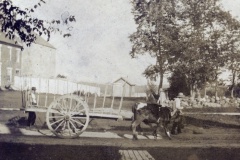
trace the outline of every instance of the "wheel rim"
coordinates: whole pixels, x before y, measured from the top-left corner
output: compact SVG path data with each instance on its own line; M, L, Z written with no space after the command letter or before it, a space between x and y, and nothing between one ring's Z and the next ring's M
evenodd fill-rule
M64 138L73 138L77 137L86 130L87 126L89 122L89 116L88 109L89 111L87 104L80 98L74 95L65 95L58 98L54 101L52 102L48 108L46 115L46 120L48 127L53 133L59 137Z

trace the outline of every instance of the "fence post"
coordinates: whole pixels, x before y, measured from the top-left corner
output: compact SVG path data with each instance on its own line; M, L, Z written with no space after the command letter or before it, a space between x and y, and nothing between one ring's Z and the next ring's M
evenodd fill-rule
M53 92L54 96L54 100L55 100L56 88L56 79L52 79L55 81L53 81L54 83L53 87L54 85L54 94Z
M22 102L22 107L25 108L26 106L24 101L25 99L25 90L24 92L23 87L22 78L24 77L20 77L21 88Z
M97 95L98 94L94 93L94 103L93 110L95 110L96 106L97 99Z
M69 93L68 90L68 86L69 88L68 84L68 80L67 82L67 94Z
M125 84L126 84L125 82L122 89L122 93L120 102L118 114L120 114L122 106L124 93L125 93Z
M103 114L103 109L105 105L106 96L108 87L108 83L105 88L104 98L103 101L102 108L102 112Z
M45 107L47 107L48 96L49 88L49 79L47 79L47 85L48 89L46 90L45 103Z
M39 80L39 83L38 88L39 86L38 91L37 104L39 106L40 101L39 103L40 99L40 92L41 82L41 78L39 78L38 82Z
M111 109L111 113L112 115L114 102L115 97L113 92L112 94L112 98ZM113 89L114 85L113 83L112 88L112 92L114 88Z

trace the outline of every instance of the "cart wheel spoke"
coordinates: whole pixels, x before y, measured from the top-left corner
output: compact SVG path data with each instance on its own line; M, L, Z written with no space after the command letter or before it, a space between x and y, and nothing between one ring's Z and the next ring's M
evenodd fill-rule
M61 119L56 121L52 123L50 123L51 126L59 122L65 120L63 118Z
M61 111L65 111L64 110L63 106L59 103L57 101L57 103L56 107L60 108Z
M64 111L62 111L57 108L52 108L49 112L49 113L53 113L61 115L64 115Z
M75 108L72 108L72 111L77 111L77 109L81 103L78 102L76 106L73 107Z
M62 102L62 106L66 109L67 112L67 109L66 100L63 100Z
M72 121L83 126L84 126L84 124L78 121L71 119Z
M69 135L72 136L70 125L69 120L67 123Z
M60 123L59 124L54 130L57 131L60 126L65 122L63 121Z
M64 121L64 125L63 125L62 130L63 132L66 128L66 123L68 122Z
M73 128L74 128L74 132L76 132L78 130L75 126L71 121L72 120L69 121Z

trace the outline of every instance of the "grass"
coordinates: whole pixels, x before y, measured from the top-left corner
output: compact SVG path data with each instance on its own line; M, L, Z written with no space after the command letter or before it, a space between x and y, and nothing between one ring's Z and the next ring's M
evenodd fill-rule
M4 92L0 92L0 108L21 108L22 104L22 93L19 91L2 91ZM96 128L101 130L103 128L109 128L121 126L127 126L128 130L131 122L122 122L112 121L101 119L99 119L90 123L93 125L95 129ZM23 111L1 111L0 109L0 113L2 113L0 117L0 121L5 121L17 116L23 117L27 118L27 114L22 112ZM123 101L122 106L122 110L127 110L131 111L131 108L134 103L139 102L143 102L146 100L143 98L124 98ZM44 125L45 119L45 113L37 112L37 116L36 125L40 126ZM45 102L46 94L37 94L36 97L39 97L39 106L45 106ZM60 95L47 94L47 106L49 106L52 101L56 98L60 96ZM117 97L115 99L114 97L113 109L119 109L121 98ZM106 97L105 102L105 108L110 108L112 103L112 97ZM88 104L91 109L94 105L94 101L95 97L94 96L90 96L89 98L88 96ZM96 107L102 107L103 101L104 101L104 97L97 97L97 100ZM25 126L25 121L24 124Z
M214 113L229 112L240 112L240 108L236 107L204 107L202 108L186 108L182 110L185 112L198 112L202 113L204 112L207 113L205 112L210 113Z
M9 108L20 108L22 105L22 93L19 91L3 91L1 92L0 93L0 108L6 107ZM182 111L187 112L240 112L240 108L234 107L220 107L216 108L212 107L207 107L203 108L187 108ZM122 106L122 110L131 110L132 105L137 102L145 102L145 98L131 97L124 97L123 100ZM56 98L60 96L60 95L47 94L47 101L46 98L46 94L37 94L37 98L39 98L39 106L45 106L45 102L47 107L48 106L49 106L52 101ZM119 109L119 107L121 99L120 97L115 97L114 99L114 103L112 97L106 97L104 107L106 108L110 108L113 102L113 107L115 109ZM96 100L96 107L102 107L103 105L104 97L97 97ZM94 96L90 96L89 98L88 96L88 106L92 109L94 105L94 101L95 97Z
M17 91L1 91L0 94L0 106L1 108L5 107L10 108L20 108L22 105L22 99L21 92Z
M7 108L18 108L22 107L22 93L19 91L3 91L1 92L0 93L0 108L6 107ZM53 102L55 98L59 97L61 95L45 94L36 94L36 98L40 99L39 100L39 106L46 106L44 105L49 106L51 102ZM132 97L134 98L123 98L122 109L125 110L131 110L132 105L137 102L145 102L145 99L143 98L136 98ZM110 108L113 101L113 107L114 109L118 109L120 105L121 98L117 97L114 98L114 102L112 97L106 97L104 107L106 108ZM96 107L102 107L103 105L104 97L97 97L96 100ZM95 97L93 96L89 96L87 102L90 108L93 108L94 104L94 101ZM46 98L47 96L47 100Z
M195 115L189 115L190 117L187 116L186 118L189 119L188 123L192 123L201 121L201 125L205 125L205 121L217 122L223 124L228 124L235 125L239 124L239 116L231 116L211 115L207 115L197 114ZM17 91L4 91L0 93L0 108L6 107L7 108L20 108L22 105L22 97L21 92ZM118 128L121 130L128 128L129 130L130 122L118 122L98 119L98 120L90 123L95 126L95 122L98 128ZM239 112L240 109L236 107L220 108L212 108L209 107L205 108L191 108L183 109L183 112L198 112L196 113L205 112ZM123 98L122 110L126 110L130 111L133 104L137 102L145 102L145 98ZM4 111L0 111L0 113L5 113L0 115L0 120L10 119L15 116L20 116L20 117L24 116L24 112ZM56 98L60 95L47 94L47 106ZM45 113L37 113L38 117L38 123L42 125L45 120ZM121 99L118 97L114 99L113 108L118 110L120 103ZM105 108L110 108L112 103L112 98L108 96L105 100ZM45 106L45 100L46 94L40 94L39 96L40 102L40 106ZM96 106L101 108L105 97L97 97L97 101ZM88 99L88 104L91 109L94 105L94 96L90 96ZM202 122L204 119L204 123Z

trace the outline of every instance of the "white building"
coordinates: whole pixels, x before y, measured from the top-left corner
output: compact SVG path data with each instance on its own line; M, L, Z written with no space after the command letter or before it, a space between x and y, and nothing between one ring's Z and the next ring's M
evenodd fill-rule
M23 44L16 44L15 41L5 38L5 33L0 33L0 86L3 90L5 86L13 85L14 81L14 76L27 76L43 78L51 78L56 77L56 48L55 48L41 37L38 37L35 43L34 43L29 47L24 46L24 50L21 50Z
M114 97L122 97L120 96L127 97L131 97L135 95L135 84L133 84L128 81L122 77L120 77L120 78L113 82L114 83L113 86L113 90L112 92Z
M28 76L46 78L51 78L56 77L56 48L46 41L41 37L38 37L35 43L31 43L33 44L29 47L25 47L22 54L22 75L24 76Z

